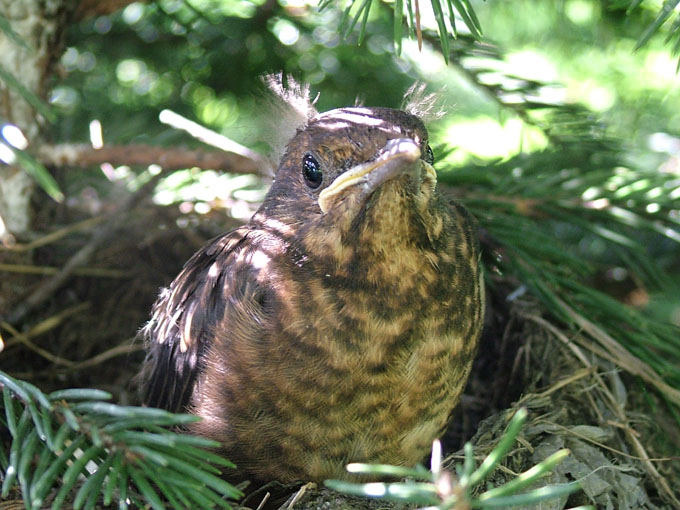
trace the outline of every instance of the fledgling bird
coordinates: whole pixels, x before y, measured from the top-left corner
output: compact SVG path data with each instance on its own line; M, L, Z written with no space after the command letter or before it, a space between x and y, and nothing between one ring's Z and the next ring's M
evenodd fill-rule
M167 289L163 290L143 331L149 349L144 371L143 400L150 406L194 413L203 419L190 426L190 431L221 442L221 452L243 471L258 480L309 481L348 477L344 466L350 462L373 462L412 466L424 458L458 402L472 364L483 320L483 288L474 220L461 205L445 201L436 191L436 176L426 128L411 104L404 111L379 107L350 107L317 113L309 101L309 89L294 84L287 90L276 79L270 79L292 138L286 146L268 194L248 224L214 239L194 255Z

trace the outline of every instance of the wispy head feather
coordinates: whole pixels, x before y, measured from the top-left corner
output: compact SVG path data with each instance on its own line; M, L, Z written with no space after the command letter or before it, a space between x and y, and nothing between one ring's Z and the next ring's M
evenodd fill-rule
M272 93L266 99L266 112L269 127L268 140L271 152L270 159L274 167L277 167L285 151L286 146L298 129L305 127L310 119L318 113L314 106L318 95L314 100L310 100L310 88L308 84L302 85L291 77L284 77L282 73L268 74L263 77L265 84Z
M427 93L425 84L421 82L416 82L406 91L402 104L401 109L409 113L418 117L426 123L430 121L438 119L445 115L446 112L444 108L443 101L441 93Z

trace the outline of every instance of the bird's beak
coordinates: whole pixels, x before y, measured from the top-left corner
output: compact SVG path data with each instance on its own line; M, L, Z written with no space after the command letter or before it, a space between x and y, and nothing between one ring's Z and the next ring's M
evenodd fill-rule
M332 183L319 194L318 202L322 211L326 213L343 192L350 187L359 187L359 193L368 194L372 192L383 183L397 176L410 174L419 181L421 176L426 180L436 182L436 173L433 167L420 159L421 153L419 146L412 140L407 138L393 139L388 142L379 157L372 161L358 165L339 175Z

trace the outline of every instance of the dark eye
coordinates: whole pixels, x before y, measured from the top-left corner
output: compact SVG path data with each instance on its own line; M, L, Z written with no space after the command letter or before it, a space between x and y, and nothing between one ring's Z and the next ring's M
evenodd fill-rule
M426 147L426 148L422 157L422 159L426 162L431 165L434 163L434 154L432 149L429 143Z
M319 162L311 155L307 154L303 159L302 170L305 181L310 188L315 189L319 187L322 182L323 176Z

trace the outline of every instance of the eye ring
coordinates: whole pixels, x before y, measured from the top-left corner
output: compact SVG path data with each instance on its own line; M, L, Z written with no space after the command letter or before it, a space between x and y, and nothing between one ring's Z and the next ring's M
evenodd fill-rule
M422 158L425 162L431 165L433 165L434 161L434 153L430 145L428 144L427 144L423 155Z
M310 154L306 154L303 158L302 163L302 173L306 183L311 189L317 189L321 184L323 180L323 175L320 164L314 156Z

